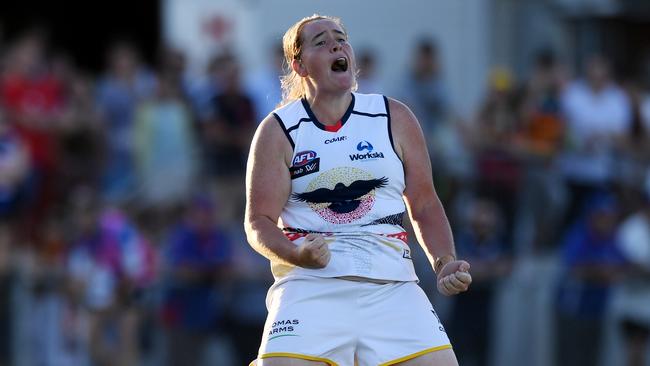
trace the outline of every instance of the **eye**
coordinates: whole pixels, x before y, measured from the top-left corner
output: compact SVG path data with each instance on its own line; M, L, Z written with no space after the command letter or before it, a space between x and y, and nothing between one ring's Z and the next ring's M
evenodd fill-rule
M323 40L321 41L320 41L315 44L316 46L320 46L325 44L325 41Z
M347 40L343 38L340 38L336 40L340 43L346 43L347 41Z

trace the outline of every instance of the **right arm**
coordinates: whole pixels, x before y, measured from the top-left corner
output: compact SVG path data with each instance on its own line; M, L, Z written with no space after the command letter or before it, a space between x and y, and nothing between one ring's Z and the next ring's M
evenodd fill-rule
M246 208L244 224L248 242L259 253L274 262L309 268L322 268L329 262L330 254L325 241L321 235L308 235L303 245L297 246L286 238L277 225L278 220L283 208L288 200L291 189L291 182L289 171L293 152L288 140L274 116L269 114L262 122L256 132L252 142L247 165L246 182Z

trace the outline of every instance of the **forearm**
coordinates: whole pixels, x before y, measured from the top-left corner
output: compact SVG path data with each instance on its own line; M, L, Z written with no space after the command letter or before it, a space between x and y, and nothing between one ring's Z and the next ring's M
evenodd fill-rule
M291 265L298 265L297 246L290 241L286 237L273 221L269 218L265 216L257 216L246 221L246 233L249 244L259 253L270 260L276 262Z
M434 271L438 271L442 265L450 261L455 260L456 256L452 232L446 215L443 207L438 198L436 197L413 208L410 214L414 232L418 241L426 254L431 264Z

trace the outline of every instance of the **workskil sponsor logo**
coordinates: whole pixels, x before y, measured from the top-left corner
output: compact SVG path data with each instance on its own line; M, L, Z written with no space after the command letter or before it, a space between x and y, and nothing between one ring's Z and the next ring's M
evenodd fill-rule
M290 169L290 173L291 179L294 179L314 173L319 171L320 165L320 159L317 155L317 153L311 150L303 151L296 154L293 160L292 166Z
M357 144L357 149L358 151L362 151L366 150L369 152L370 152L374 149L372 144L370 142L366 141L362 141Z
M357 161L370 160L381 159L385 158L384 154L382 152L378 152L370 153L371 152L364 154L353 154L349 155L351 161Z
M372 144L368 141L359 141L355 149L361 153L351 154L350 153L349 158L353 161L359 161L370 160L381 159L385 158L383 152L375 152Z

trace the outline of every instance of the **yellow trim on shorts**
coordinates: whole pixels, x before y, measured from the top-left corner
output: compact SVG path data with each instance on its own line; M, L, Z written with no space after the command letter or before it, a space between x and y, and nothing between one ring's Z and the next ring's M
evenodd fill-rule
M293 353L267 353L258 357L262 359L274 357L284 357L301 359L311 361L317 361L326 363L330 366L338 366L338 364L331 360L324 358L317 357L299 354Z
M383 363L378 366L388 366L412 359L425 354L446 349L450 349L452 348L451 344L435 347L428 349L409 355L384 363Z

